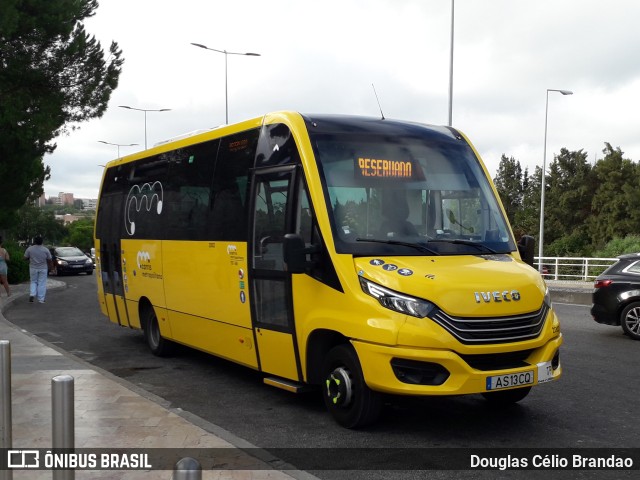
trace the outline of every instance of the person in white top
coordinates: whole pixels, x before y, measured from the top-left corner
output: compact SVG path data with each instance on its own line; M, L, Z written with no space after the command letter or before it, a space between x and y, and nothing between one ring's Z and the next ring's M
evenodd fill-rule
M43 241L42 236L36 236L34 240L34 244L27 248L25 252L24 257L30 261L30 277L31 281L30 288L30 295L29 302L33 302L36 296L39 303L45 303L47 279L48 272L52 267L52 257L50 251L42 245Z

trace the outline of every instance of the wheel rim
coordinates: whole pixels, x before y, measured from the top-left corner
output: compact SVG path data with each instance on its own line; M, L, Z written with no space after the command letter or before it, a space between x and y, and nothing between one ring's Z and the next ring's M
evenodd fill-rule
M637 307L630 309L625 318L625 322L627 326L628 330L636 335L640 335L640 307Z
M349 372L343 367L338 367L330 374L326 380L326 391L332 405L340 407L347 407L351 402L353 395L353 388L351 378Z

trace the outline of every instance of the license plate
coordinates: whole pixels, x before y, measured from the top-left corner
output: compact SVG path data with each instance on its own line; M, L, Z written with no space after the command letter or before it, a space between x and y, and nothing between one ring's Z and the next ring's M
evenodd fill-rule
M486 377L486 390L496 390L506 388L516 387L534 384L535 375L533 370L528 370L530 371L494 376Z
M537 363L538 371L538 379L537 384L544 383L554 380L553 374L552 361L546 361L548 362Z
M72 265L72 268L81 268L84 266L80 265Z

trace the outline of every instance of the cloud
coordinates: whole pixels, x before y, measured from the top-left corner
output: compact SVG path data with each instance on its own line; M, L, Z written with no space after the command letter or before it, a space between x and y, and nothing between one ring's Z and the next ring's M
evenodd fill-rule
M116 149L96 141L144 144L144 114L117 108L120 104L152 109L171 108L170 112L147 114L148 145L183 133L222 124L225 119L225 55L191 46L192 41L222 50L261 53L261 57L227 56L229 118L232 122L283 109L314 113L340 113L379 116L373 83L386 117L444 125L448 118L451 2L442 0L328 0L324 2L237 0L233 2L124 0L102 1L95 17L86 22L87 29L106 46L115 39L124 50L125 64L120 84L104 117L82 125L80 130L58 140L58 150L44 161L52 167L52 179L44 185L48 196L67 190L79 196L96 197L103 164L117 155ZM640 16L640 4L633 0L596 1L592 0L539 0L532 2L505 0L456 0L452 123L470 137L493 175L503 154L514 157L531 170L542 163L547 88L572 89L575 95L549 94L547 162L563 147L586 151L593 162L607 141L621 148L629 159L640 160L639 120L634 111L640 96L640 66L635 60L640 34L635 22ZM130 147L121 149L121 155L137 150Z

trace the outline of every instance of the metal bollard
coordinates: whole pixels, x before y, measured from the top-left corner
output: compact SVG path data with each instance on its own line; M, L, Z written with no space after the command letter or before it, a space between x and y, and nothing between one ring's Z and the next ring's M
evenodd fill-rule
M0 436L0 448L7 449L12 449L12 405L11 382L11 349L10 342L6 340L0 340ZM0 480L12 480L13 476L13 471L8 469L6 470L0 470Z
M74 427L74 378L69 375L60 375L52 378L52 445L53 449L73 449L75 444ZM74 470L53 470L53 480L74 480L75 476Z
M172 480L202 480L202 471L200 463L195 459L191 457L184 457L175 464Z

